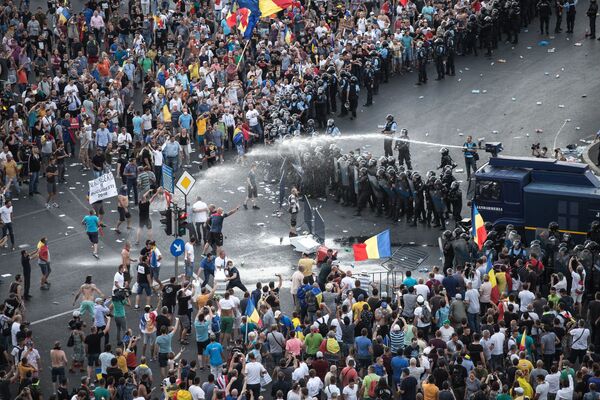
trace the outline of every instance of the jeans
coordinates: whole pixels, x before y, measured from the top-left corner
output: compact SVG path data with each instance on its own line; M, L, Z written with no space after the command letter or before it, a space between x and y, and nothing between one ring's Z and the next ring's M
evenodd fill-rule
M187 260L186 259L184 264L185 266L185 276L187 277L191 277L193 274L194 266L193 262L190 262Z
M198 243L200 244L204 241L205 243L207 235L207 231L206 224L200 222L199 224L198 222L194 224L195 226L195 236Z
M171 167L173 170L173 172L177 172L178 166L178 157L176 156L174 157L166 157L166 159L165 161L167 166Z
M8 233L11 243L12 247L14 247L15 241L12 223L4 223L3 227L2 228L2 238L4 238Z
M5 182L6 182L6 186L8 190L6 194L9 199L12 195L12 187L14 187L17 194L20 194L21 190L20 189L20 185L17 177L12 178L6 177Z
M469 327L470 327L473 332L479 332L480 322L478 313L471 313L467 312L467 318Z
M29 193L30 195L36 192L38 192L39 172L40 171L36 172L32 172L30 173L29 186Z
M212 287L211 282L212 284L211 278L211 276L213 281L214 279L214 271L210 271L206 269L203 270L204 276L204 280L201 285L201 287L206 287L204 286L209 285Z
M121 333L125 333L127 331L127 327L126 318L124 317L115 317L115 321L117 329L117 343L121 342L122 338Z
M476 162L473 157L465 157L465 162L467 177L467 179L470 179L471 171L476 172L477 166L476 167Z
M134 201L136 205L138 202L138 196L137 179L135 178L127 178L127 192L128 198L131 194L132 189L133 190L134 196Z

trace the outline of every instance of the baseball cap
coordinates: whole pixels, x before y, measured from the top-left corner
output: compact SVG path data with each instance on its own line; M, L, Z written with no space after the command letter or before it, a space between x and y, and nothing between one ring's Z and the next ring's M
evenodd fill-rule
M321 351L317 351L316 353L316 357L319 358L323 358L323 353Z
M279 318L280 314L281 316L281 311L277 310L276 312L275 310L274 316L275 318Z
M518 387L514 389L516 393L521 394L525 393L524 392L524 389L520 387Z

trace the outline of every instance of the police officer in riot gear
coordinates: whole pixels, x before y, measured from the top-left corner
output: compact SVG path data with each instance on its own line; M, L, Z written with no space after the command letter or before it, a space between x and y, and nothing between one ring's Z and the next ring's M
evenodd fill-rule
M366 207L370 194L370 187L369 180L367 175L367 171L368 171L366 167L362 167L359 169L358 184L357 211L354 216L360 216L362 210Z
M445 40L447 56L445 70L445 74L449 76L455 76L455 66L454 61L456 54L456 44L454 32L453 30L448 30L445 34Z
M480 28L480 39L483 46L487 50L485 54L486 57L491 57L492 53L492 32L493 28L492 23L492 16L486 16L483 20L483 22Z
M357 111L359 95L360 89L357 76L351 76L348 89L348 96L349 110L352 115L350 119L352 120L357 117Z
M321 86L317 91L317 95L315 101L315 111L317 124L320 129L326 127L327 115L327 106L328 100L323 88Z
M440 149L441 157L440 166L439 164L438 169L445 169L446 166L450 166L452 169L456 167L457 164L454 162L449 153L449 149L446 147L444 147Z
M456 226L461 221L462 217L461 218L462 202L462 192L460 189L458 181L453 181L450 186L450 189L447 196L450 204L452 208L452 215L454 219Z
M394 136L396 133L397 128L397 124L394 120L394 117L389 113L386 118L386 123L382 132L385 136L384 141L384 154L386 157L393 156L393 148Z
M335 121L334 120L330 118L327 122L326 133L328 135L334 137L340 136L341 134L339 128L335 125Z
M408 134L408 129L403 128L400 135L399 139L395 142L395 148L398 152L398 165L401 166L405 163L408 170L412 170L412 167L410 153L410 144Z
M366 107L371 106L373 103L374 86L375 80L375 73L372 67L371 62L367 61L365 64L364 77L364 85L367 91L367 96L366 103L363 105Z
M436 65L437 76L436 80L440 80L444 79L445 75L444 62L447 52L447 50L443 40L440 36L434 42L434 57Z
M539 0L537 4L537 8L540 20L540 34L544 34L549 35L549 29L550 17L552 13L552 9L551 5L550 0Z
M417 54L416 54L418 70L418 80L417 85L419 85L427 83L427 69L426 71L428 60L428 53L427 48L423 46L423 42L419 40L417 43Z
M414 200L414 206L413 221L412 226L416 226L417 221L424 223L426 222L425 195L426 188L424 183L419 173L415 171L412 175L412 179Z

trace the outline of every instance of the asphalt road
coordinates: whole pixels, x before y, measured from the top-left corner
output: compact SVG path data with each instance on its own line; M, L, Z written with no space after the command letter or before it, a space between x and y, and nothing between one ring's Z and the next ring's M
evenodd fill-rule
M457 75L440 82L434 81L434 65L429 66L430 82L417 88L415 72L382 85L373 107L359 110L358 120L337 120L343 135L340 145L346 150L362 147L378 156L383 153L383 141L375 135L360 135L376 132L388 113L395 115L400 127L408 128L410 139L434 143L435 145L411 144L414 169L424 172L438 164L440 143L461 146L467 134L490 141L502 141L507 155L529 155L531 143L538 142L550 148L575 144L594 135L598 128L596 109L600 99L600 70L597 66L600 57L600 42L585 39L584 12L588 4L579 4L575 35L559 34L546 46L538 46L539 36L534 25L521 35L518 46L502 45L492 58L468 56L457 60ZM15 232L19 248L32 249L42 236L48 236L53 268L50 291L38 291L39 270L33 265L32 300L27 303L26 317L31 323L42 356L47 362L50 344L57 339L67 343L66 325L72 310L73 293L89 274L104 292L109 293L113 275L119 262L119 252L127 235L119 236L109 229L101 240L100 261L93 258L80 221L89 208L84 199L90 174L81 173L78 166L69 167L68 184L60 186L59 208L46 211L43 197L21 198L15 202ZM225 248L238 265L244 262L241 272L242 279L251 286L255 282L273 280L276 271L288 278L298 257L287 244L287 216L275 217L275 187L262 184L259 190L259 211L241 211L225 221ZM329 201L316 201L327 224L327 244L339 248L345 266L350 266L352 259L345 240L350 237L371 235L389 227L395 243L413 243L426 246L428 265L437 263L435 244L439 231L424 227L409 228L403 223L395 223L369 215L361 218L348 218L354 212ZM230 209L244 200L244 168L227 163L202 173L194 167L189 170L198 178L190 198L200 194L207 201ZM154 216L154 235L165 257L161 274L165 278L174 272L174 260L167 252L171 239L164 236ZM1 250L0 265L6 283L21 271L18 253ZM105 202L109 228L117 222L115 199ZM51 386L48 368L42 372L42 385L49 394ZM130 326L137 326L138 313L128 309ZM452 149L451 154L461 167L463 163L460 150ZM0 284L0 294L7 296L8 286ZM186 355L190 360L194 355L188 350Z

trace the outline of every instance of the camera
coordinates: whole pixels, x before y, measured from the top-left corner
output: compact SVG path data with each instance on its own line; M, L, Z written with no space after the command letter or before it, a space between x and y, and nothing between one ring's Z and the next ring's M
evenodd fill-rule
M113 293L112 300L122 301L129 297L131 294L131 290L128 288L117 288Z

